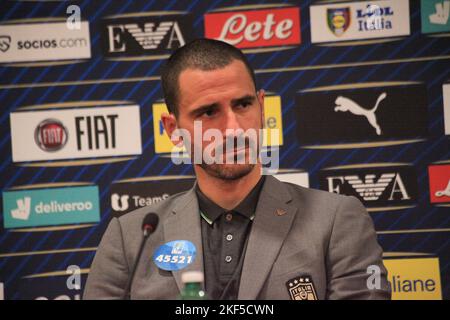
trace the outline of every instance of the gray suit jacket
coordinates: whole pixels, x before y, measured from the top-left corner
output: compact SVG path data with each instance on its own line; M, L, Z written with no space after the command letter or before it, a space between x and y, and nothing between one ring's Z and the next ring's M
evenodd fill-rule
M288 282L306 275L311 278L317 299L389 299L391 294L386 271L382 261L382 248L378 245L372 221L363 205L356 198L302 187L293 184L281 182L272 176L268 176L262 189L249 239L240 281L238 299L291 299ZM121 299L130 271L135 261L142 236L141 229L142 220L147 213L154 212L160 216L158 228L147 241L131 287L131 299L177 299L182 287L181 273L187 270L203 270L203 256L199 207L194 187L189 191L177 194L157 204L139 209L111 221L101 241L92 265L85 288L84 299ZM188 240L196 245L197 256L193 263L183 270L171 272L159 269L152 260L153 253L161 245L172 240ZM381 288L368 290L367 281L369 275L366 269L371 265L377 265L381 271Z

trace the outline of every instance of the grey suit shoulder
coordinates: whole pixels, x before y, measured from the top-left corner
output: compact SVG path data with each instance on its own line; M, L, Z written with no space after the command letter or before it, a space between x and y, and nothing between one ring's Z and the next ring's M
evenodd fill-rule
M361 202L356 198L303 187L288 183L283 183L271 176L267 176L259 200L244 261L238 299L293 299L292 293L286 285L289 280L306 275L313 280L316 299L390 299L390 292L386 270L382 261L382 250L377 242L375 230L371 219ZM182 288L181 271L171 272L158 269L150 258L158 246L166 242L176 240L189 240L196 246L198 254L194 262L184 270L203 270L203 256L199 210L194 188L188 191L173 195L164 201L148 207L142 208L118 218L113 218L101 242L92 266L83 298L92 299L101 298L105 299L120 298L132 265L135 261L141 237L141 224L145 215L152 211L160 216L160 225L145 245L143 258L139 262L131 292L131 299L175 299ZM376 265L380 268L381 288L371 289L367 287L367 266Z

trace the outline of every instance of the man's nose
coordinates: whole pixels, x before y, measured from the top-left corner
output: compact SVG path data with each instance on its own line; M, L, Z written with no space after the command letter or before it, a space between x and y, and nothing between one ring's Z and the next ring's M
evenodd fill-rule
M230 109L225 112L224 118L223 125L222 129L224 134L227 129L234 129L232 130L242 129L240 124L239 119L236 113L230 108Z

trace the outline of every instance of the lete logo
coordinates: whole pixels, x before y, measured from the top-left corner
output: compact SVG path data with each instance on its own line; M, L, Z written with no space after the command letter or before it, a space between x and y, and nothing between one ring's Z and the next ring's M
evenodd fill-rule
M205 37L224 41L239 48L291 45L294 44L300 44L300 19L299 8L295 7L288 8L261 10L245 11L218 13L210 13L205 15Z

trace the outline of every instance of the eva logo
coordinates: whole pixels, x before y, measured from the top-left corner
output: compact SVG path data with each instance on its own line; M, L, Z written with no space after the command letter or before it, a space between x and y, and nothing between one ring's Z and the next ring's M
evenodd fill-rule
M121 15L116 15L105 17L102 26L102 45L105 56L119 59L122 57L130 58L131 57L154 56L158 58L182 46L193 39L193 33L188 31L192 29L193 24L192 15L181 12L161 11L157 15L151 12L128 13Z
M13 219L24 220L28 220L30 215L31 203L31 198L29 197L23 197L25 198L17 199L16 204L17 202L17 208L12 210L11 211L11 215Z

